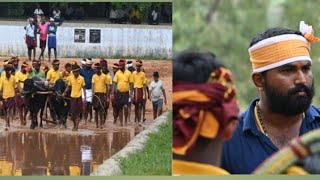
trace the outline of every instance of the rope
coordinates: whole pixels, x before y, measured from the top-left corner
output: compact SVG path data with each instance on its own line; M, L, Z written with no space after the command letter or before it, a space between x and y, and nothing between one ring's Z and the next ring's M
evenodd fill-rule
M105 111L105 109L102 103L100 98L96 95L94 95L98 100L103 110L104 113Z
M300 159L307 157L307 156L320 153L320 130L314 130L298 138L291 141L289 145L281 149L276 153L264 161L253 173L256 174L280 174L285 173L288 168L289 168Z

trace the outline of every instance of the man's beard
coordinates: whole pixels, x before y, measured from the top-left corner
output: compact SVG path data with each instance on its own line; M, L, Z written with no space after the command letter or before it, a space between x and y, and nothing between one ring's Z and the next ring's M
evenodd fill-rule
M301 113L306 111L309 107L312 101L312 99L315 93L314 90L314 82L312 82L312 85L308 87L309 86L303 85L297 85L297 86L293 88L288 90L287 94L283 94L279 92L266 83L264 86L265 94L266 92L267 104L268 108L273 112L290 116L297 115ZM297 96L296 94L301 91L306 93L305 94L307 95L301 96Z

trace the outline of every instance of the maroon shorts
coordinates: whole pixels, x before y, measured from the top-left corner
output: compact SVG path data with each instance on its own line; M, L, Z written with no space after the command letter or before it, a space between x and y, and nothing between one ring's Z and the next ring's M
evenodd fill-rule
M124 105L128 105L129 101L129 91L127 92L121 92L117 91L117 94L115 100L115 106L116 108L120 108L124 106Z
M36 41L35 37L31 37L27 36L26 38L26 42L28 49L32 49L36 47Z
M107 102L107 94L105 93L95 93L94 97L93 95L92 105L94 110L104 109L109 108L109 102Z
M144 96L143 92L144 94L143 88L135 88L134 91L134 97L132 102L134 105L143 104L144 102Z
M14 97L12 97L10 98L4 99L3 102L3 108L6 109L13 109L15 104L15 100Z
M77 98L71 98L70 103L70 112L73 114L78 115L82 113L83 106L82 99L81 97Z

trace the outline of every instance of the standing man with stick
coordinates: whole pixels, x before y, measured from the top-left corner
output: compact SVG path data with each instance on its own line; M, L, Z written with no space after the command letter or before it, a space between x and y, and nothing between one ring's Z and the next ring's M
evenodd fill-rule
M84 99L86 99L85 82L84 78L83 77L79 75L80 67L79 65L74 65L72 68L73 75L69 78L68 86L63 94L63 96L66 96L67 92L71 89L71 97L70 104L71 118L74 124L73 131L77 131L79 126L80 119L80 115L82 112L82 102L83 104L82 99L81 95L82 95L81 91L83 88L84 92Z
M133 98L132 96L132 102L135 106L135 119L137 119L137 122L140 126L142 115L142 111L144 100L147 96L145 89L146 76L144 72L141 71L142 63L142 61L141 60L137 60L136 63L136 71L133 72L131 77L132 77L134 96Z

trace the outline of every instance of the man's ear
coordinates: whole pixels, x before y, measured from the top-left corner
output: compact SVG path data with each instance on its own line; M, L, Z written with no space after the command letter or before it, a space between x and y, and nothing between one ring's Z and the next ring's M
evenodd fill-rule
M252 80L255 85L258 89L262 89L263 87L264 82L265 80L262 75L261 73L255 73L253 74L252 75Z
M231 138L233 134L236 129L238 124L238 120L236 119L232 120L227 124L227 125L224 132L223 136L223 140L227 140Z

